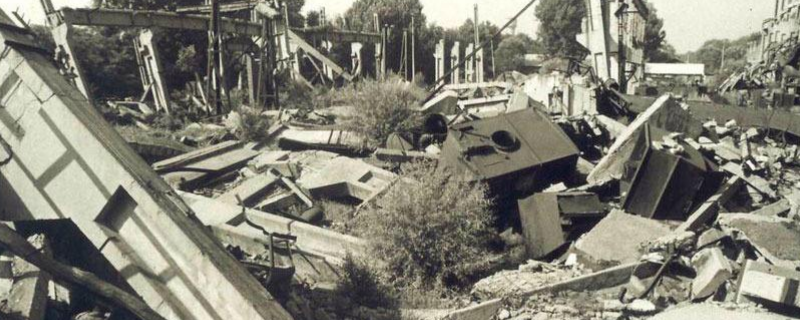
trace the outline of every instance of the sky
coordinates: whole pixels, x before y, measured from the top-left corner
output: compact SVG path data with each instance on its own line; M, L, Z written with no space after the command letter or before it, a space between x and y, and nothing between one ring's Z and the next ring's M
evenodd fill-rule
M675 47L679 53L696 50L707 40L716 39L733 39L759 31L763 21L774 14L774 2L769 0L649 0L656 7L659 16L666 22L664 28L667 34L667 41ZM479 20L488 20L499 26L503 25L521 9L530 0L420 0L424 7L423 12L428 18L428 22L434 22L444 27L458 27L467 19L473 17L473 5L478 4L480 11ZM0 0L0 8L8 12L18 10L33 23L44 24L44 16L38 0ZM354 0L306 0L305 10L317 10L325 6L328 17L344 13ZM535 36L538 24L531 9L520 18L517 31ZM56 9L63 6L78 7L88 6L92 0L52 0Z

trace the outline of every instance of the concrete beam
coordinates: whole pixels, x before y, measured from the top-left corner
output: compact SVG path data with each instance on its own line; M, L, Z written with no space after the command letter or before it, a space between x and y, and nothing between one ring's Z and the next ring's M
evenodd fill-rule
M15 257L13 262L14 282L7 299L8 303L6 311L13 316L19 316L25 319L32 320L44 320L47 307L49 283L52 279L51 275L32 264L19 257ZM45 256L52 257L51 249L47 241L43 235L35 235L28 239L31 244Z
M101 9L81 9L65 8L50 14L53 18L65 24L80 26L99 26L122 27L158 28L204 31L209 31L210 25L210 16L191 15L159 11ZM220 29L222 34L235 34L252 37L260 36L262 32L262 24L254 22L225 18L221 18Z
M345 79L349 81L353 81L353 76L348 73L341 67L332 60L320 52L315 48L294 32L290 30L288 33L290 41L295 45L301 49L307 54L317 59L322 62L325 66L330 68L334 73L341 76Z
M164 111L168 114L170 113L169 89L164 76L161 58L159 53L157 43L161 33L153 29L146 29L141 31L137 38L134 40L135 52L139 66L140 74L145 91L149 90L152 96L157 109Z
M318 26L320 27L298 28L291 28L296 33L302 35L305 39L314 40L325 40L337 43L355 43L378 44L381 42L381 35L377 33L360 32L354 31L336 29L331 26Z
M4 106L0 111L0 141L11 157L0 165L0 175L7 183L9 193L16 194L19 204L0 203L0 219L34 220L71 219L82 232L147 304L166 319L292 319L289 315L258 281L221 246L194 217L194 213L156 173L141 159L90 104L87 99L62 76L42 50L9 46L7 40L30 37L17 30L0 28L0 50L6 53L0 61L0 101ZM0 23L11 23L5 14L0 14Z

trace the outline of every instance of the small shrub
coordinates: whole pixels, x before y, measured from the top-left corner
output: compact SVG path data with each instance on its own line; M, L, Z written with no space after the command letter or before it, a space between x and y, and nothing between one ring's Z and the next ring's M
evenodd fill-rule
M487 197L487 189L483 185L469 183L455 177L448 171L438 170L429 164L415 164L402 168L403 178L372 206L367 208L358 218L357 234L371 241L375 256L385 261L385 276L395 285L437 289L458 289L468 283L474 275L480 273L485 265L480 263L492 252L499 236L493 226L492 202Z
M421 102L425 97L425 93L423 89L414 84L405 82L397 77L391 77L384 81L369 80L338 90L331 99L345 105L354 107L356 111L353 118L345 125L351 130L362 133L367 137L369 146L375 148L381 146L392 133L412 130L421 123L421 118L416 110Z
M373 270L367 267L365 263L358 261L353 257L348 255L345 259L342 269L342 275L337 284L335 294L346 298L352 303L369 308L391 309L397 306L396 299L392 296L392 289L382 284Z
M250 142L257 142L266 138L270 124L267 118L263 116L261 111L255 108L244 106L239 106L236 111L231 113L229 117L230 124L233 128L233 134L240 140Z

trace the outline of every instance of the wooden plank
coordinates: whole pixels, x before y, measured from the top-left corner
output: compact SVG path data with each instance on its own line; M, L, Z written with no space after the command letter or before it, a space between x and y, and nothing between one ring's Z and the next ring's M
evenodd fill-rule
M218 197L217 200L227 203L237 205L252 206L259 196L264 196L273 185L280 179L269 172L265 174L261 174L246 180L240 185ZM241 198L242 204L237 200Z
M62 264L54 259L43 254L8 226L0 223L0 246L33 265L53 275L55 279L70 285L81 287L94 294L144 320L166 320L154 311L139 298L113 285L102 280L93 274Z

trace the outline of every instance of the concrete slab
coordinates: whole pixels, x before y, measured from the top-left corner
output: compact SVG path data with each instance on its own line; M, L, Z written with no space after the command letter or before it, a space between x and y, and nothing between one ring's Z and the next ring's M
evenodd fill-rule
M14 219L40 220L47 219L72 219L82 232L147 304L167 319L291 319L290 315L267 292L245 268L231 257L194 218L191 210L157 174L141 159L103 118L82 94L55 69L50 57L28 47L13 45L13 38L29 38L14 28L0 28L0 50L6 53L0 61L0 88L6 87L14 90L0 90L0 115L0 137L13 153L12 159L0 167L0 174L24 205L26 216L13 216ZM0 219L9 219L2 213L9 212L5 202L0 202ZM13 122L2 121L10 116Z
M339 157L329 160L321 169L304 174L296 181L297 185L308 191L313 198L334 198L351 197L363 201L387 188L396 177L394 173L370 165L362 161L345 157Z
M561 223L561 217L560 213L557 193L540 193L518 201L521 223L526 247L530 258L539 258L543 257L562 246L565 242L565 238Z
M728 214L721 216L718 220L719 224L725 228L732 228L741 231L762 254L769 257L775 263L781 263L774 260L782 260L792 262L796 262L800 261L800 241L800 227L797 222L781 218L760 216L748 214Z
M640 244L668 235L671 231L669 226L661 222L625 213L615 209L589 232L580 238L576 243L575 248L591 259L598 262L632 263L638 261L641 255L639 251Z
M246 206L251 206L255 204L261 199L258 198L265 196L273 185L280 181L280 178L268 172L248 179L243 182L234 188L216 198L217 200L234 205L240 205L239 198L244 203L240 204Z

